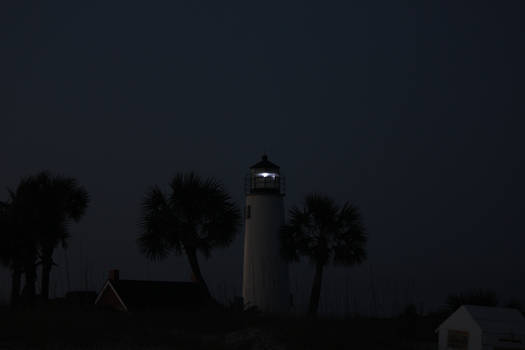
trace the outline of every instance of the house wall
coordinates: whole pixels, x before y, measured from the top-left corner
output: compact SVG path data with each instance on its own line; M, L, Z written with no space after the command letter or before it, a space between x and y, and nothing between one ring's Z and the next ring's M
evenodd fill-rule
M453 349L448 347L448 331L451 330L467 332L469 333L468 342L468 350L482 350L482 335L481 330L477 324L468 313L467 311L461 308L454 313L439 327L438 344L438 350L451 350Z

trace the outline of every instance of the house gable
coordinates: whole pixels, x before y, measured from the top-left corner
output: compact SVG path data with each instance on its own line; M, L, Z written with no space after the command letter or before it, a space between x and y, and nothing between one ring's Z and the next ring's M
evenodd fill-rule
M481 334L481 328L478 323L467 310L464 306L461 306L440 325L436 331L444 329L450 329L454 330Z
M110 281L107 281L104 287L95 301L95 305L103 307L107 307L113 309L121 311L128 311L127 307L120 297L115 289L112 285Z
M440 325L436 331L439 332L439 349L443 350L451 348L474 350L472 349L481 349L481 336L482 332L480 326L466 309L462 305Z

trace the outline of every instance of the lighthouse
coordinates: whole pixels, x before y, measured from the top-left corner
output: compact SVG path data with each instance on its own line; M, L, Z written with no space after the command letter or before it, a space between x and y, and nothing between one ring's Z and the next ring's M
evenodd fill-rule
M286 312L290 305L289 292L289 286L288 265L281 255L280 229L284 222L284 179L281 175L279 166L269 161L267 156L263 155L261 161L250 167L250 171L246 179L246 196L245 219L243 282L243 294L244 304L248 307L255 306L262 311L275 313Z

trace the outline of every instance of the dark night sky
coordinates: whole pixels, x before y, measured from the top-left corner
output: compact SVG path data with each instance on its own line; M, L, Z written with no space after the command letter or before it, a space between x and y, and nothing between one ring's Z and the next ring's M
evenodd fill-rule
M70 288L100 288L108 268L120 267L123 278L187 280L190 271L185 259L173 257L162 263L148 263L135 246L141 196L153 184L165 185L176 172L190 170L219 178L241 206L243 201L243 175L265 150L287 176L287 206L297 203L309 191L319 191L360 206L369 232L369 262L355 269L331 268L324 283L322 310L331 311L346 303L343 296L348 288L362 311L372 311L371 289L375 289L380 305L377 312L387 314L410 300L431 309L444 301L446 294L470 288L492 288L505 301L515 295L525 304L524 211L525 145L524 58L524 5L518 1L346 1L239 2L206 0L165 2L101 1L72 2L4 1L0 6L0 187L15 187L21 177L46 169L76 178L90 191L93 201L82 223L70 227L74 235L68 253ZM218 297L240 294L242 259L242 231L231 248L215 252L202 269ZM292 288L299 299L307 297L313 272L307 263L292 267ZM68 286L64 250L57 250L56 295L61 295ZM7 296L8 271L0 268L0 299Z

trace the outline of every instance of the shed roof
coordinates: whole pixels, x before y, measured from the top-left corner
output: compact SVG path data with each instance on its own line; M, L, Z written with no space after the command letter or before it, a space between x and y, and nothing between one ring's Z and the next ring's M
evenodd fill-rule
M508 308L492 307L469 305L461 306L466 309L466 310L480 327L483 332L492 333L508 333L521 334L525 335L525 319L519 311L515 309Z

